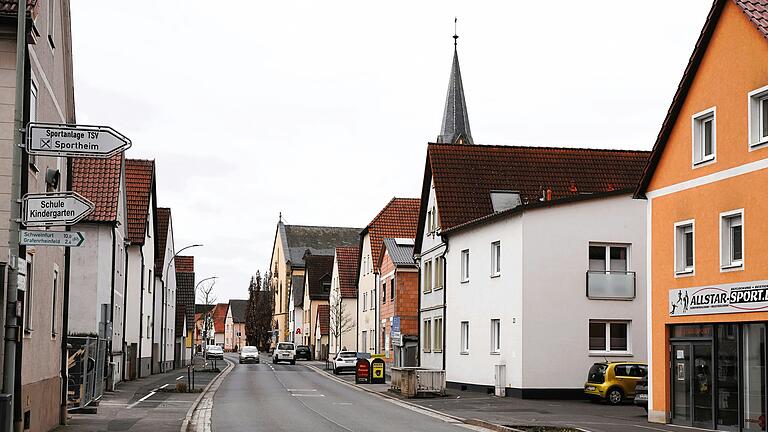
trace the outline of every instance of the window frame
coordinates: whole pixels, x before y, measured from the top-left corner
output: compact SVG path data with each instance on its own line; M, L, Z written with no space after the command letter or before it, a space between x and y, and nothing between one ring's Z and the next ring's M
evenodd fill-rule
M750 91L747 98L748 108L748 149L751 151L762 148L768 143L768 136L762 136L763 127L762 102L768 99L768 85L760 88Z
M395 277L393 276L391 280L390 278L390 302L394 302L395 298L395 292L396 294L395 285Z
M610 319L588 319L587 340L587 348L590 356L633 356L632 345L632 340L631 336L632 324L632 320ZM605 349L601 350L594 350L590 348L589 343L590 334L589 331L589 326L594 323L599 324L605 324ZM611 325L626 325L626 350L615 350L611 349Z
M468 355L470 347L470 321L460 321L460 355Z
M619 242L615 243L603 242L589 242L588 247L588 267L589 271L602 271L600 270L592 270L589 266L591 259L589 256L589 247L603 247L605 250L605 268L604 272L608 273L623 270L613 270L611 267L611 255L610 257L611 248L624 248L626 252L625 253L626 268L625 272L630 272L631 264L631 243L625 243Z
M24 294L24 298L22 324L24 337L30 338L34 330L34 290L35 292L34 275L35 264L34 261L34 254L27 253L26 262L26 283L23 290Z
M363 296L362 301L362 310L363 312L367 311L367 304L368 306L367 299L367 292L363 292L362 295Z
M673 265L675 277L686 277L695 275L696 259L696 236L695 219L684 220L674 223L674 261ZM692 265L690 268L685 265L685 256L681 255L685 251L680 249L684 246L684 238L680 235L681 229L684 229L689 226L691 227L692 239Z
M432 318L426 318L422 320L422 334L426 336L421 338L422 340L422 348L423 352L428 353L432 353L432 336L431 338L432 332Z
M460 259L461 259L460 272L460 282L463 283L469 282L470 278L470 249L461 250Z
M58 296L59 278L59 269L57 265L54 265L52 285L52 305L51 328L51 337L56 339L57 333L57 326L56 320L57 314L56 312Z
M490 338L491 336L490 345L490 354L495 355L499 355L501 352L501 340L500 335L501 327L499 318L492 318L490 321Z
M711 164L716 162L717 148L717 121L716 106L704 110L692 115L692 167L693 169ZM704 145L703 136L701 129L706 121L712 119L712 154L708 156L704 156Z
M424 293L428 293L432 292L432 259L428 259L423 262L422 281L423 286L421 291Z
M501 243L500 239L495 241L491 242L491 270L490 277L499 277L501 274Z
M740 271L744 270L745 264L745 236L744 232L745 228L744 209L742 208L720 213L719 221L720 237L720 272ZM740 218L741 230L741 260L731 260L732 248L732 239L730 236L730 226L725 226L727 220L734 218L738 216ZM728 250L726 253L726 241Z
M443 323L443 316L436 316L432 318L432 340L431 347L433 352L439 353L443 351L444 340Z
M436 256L432 261L431 269L433 278L431 286L433 291L436 291L442 289L444 285L444 278L445 260L443 256Z

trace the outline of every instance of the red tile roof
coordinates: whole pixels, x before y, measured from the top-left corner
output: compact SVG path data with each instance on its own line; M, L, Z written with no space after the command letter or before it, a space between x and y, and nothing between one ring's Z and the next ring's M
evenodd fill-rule
M330 319L330 310L328 304L318 304L317 314L318 314L317 320L319 324L321 335L329 335Z
M336 247L336 257L339 275L339 285L342 298L357 298L357 293L356 274L359 263L359 247L355 246L349 247Z
M194 272L194 256L177 256L174 261L175 267L177 273L184 272L190 272L188 273Z
M128 238L132 244L143 245L147 228L147 223L149 212L150 197L153 191L154 177L154 161L148 160L125 159L125 166L127 205L128 220L127 224Z
M567 148L443 144L428 144L427 175L434 180L440 226L444 230L494 213L491 200L491 191L514 191L520 194L523 204L537 202L550 189L552 201L562 198L635 189L649 154L645 151L607 150ZM429 192L429 178L425 177L422 195L425 202ZM419 217L425 217L426 206ZM414 237L403 235L399 237Z
M735 0L735 2L744 12L763 35L764 37L768 38L768 0Z
M372 256L375 271L378 272L383 252L383 239L387 237L394 238L411 238L415 237L418 225L420 199L416 198L393 198L379 213L362 232L362 236L367 232L370 236L370 240Z
M214 331L217 333L223 333L225 330L225 323L229 305L228 303L220 303L215 305L211 314L214 325Z
M727 0L715 0L705 22L667 113L653 147L651 155L644 170L642 178L635 192L635 197L643 197L657 165L692 83L703 58ZM768 0L731 0L739 7L762 34L766 38L768 38Z
M74 158L72 164L72 189L95 204L95 210L83 220L86 222L117 222L118 203L120 199L120 184L122 168L122 153L107 159L83 158Z
M168 231L171 218L171 208L159 207L157 209L156 221L157 227L157 234L156 239L157 241L155 253L155 273L160 277L162 277L164 270L164 262L166 249L166 245L168 240Z

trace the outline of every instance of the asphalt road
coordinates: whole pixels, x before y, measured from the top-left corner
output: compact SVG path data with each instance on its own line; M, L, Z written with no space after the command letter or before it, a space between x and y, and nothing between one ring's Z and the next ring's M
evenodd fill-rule
M227 357L235 362L235 367L223 381L215 395L212 416L213 431L289 431L293 432L310 431L392 431L459 432L475 429L448 419L421 413L395 402L335 381L316 372L299 363L295 365L284 364L272 365L268 356L262 355L260 364L238 364L235 356Z

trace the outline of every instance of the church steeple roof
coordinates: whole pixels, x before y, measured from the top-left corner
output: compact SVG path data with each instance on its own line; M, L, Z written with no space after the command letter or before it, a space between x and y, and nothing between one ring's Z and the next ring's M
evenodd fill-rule
M457 43L458 35L454 33L454 53L444 111L440 134L437 138L437 143L454 143L473 144L461 75L457 50Z

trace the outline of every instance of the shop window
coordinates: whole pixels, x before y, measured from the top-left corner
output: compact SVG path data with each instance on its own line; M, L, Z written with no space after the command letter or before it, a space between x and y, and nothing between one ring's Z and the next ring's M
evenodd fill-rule
M693 274L695 266L694 255L695 242L694 241L694 221L687 221L675 224L675 271L677 275Z
M593 353L614 353L629 354L629 321L623 321L618 322L590 320L589 325L589 351Z
M764 324L744 324L742 340L743 352L741 365L743 370L743 392L744 398L743 405L743 430L750 431L764 431L766 419L766 399L768 391L766 387L766 328Z
M693 163L694 167L715 161L716 143L716 111L714 107L696 114L692 117L693 155Z
M743 232L743 209L735 211L721 214L721 269L726 270L740 269L743 268L743 245L744 241Z

